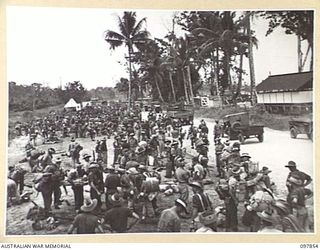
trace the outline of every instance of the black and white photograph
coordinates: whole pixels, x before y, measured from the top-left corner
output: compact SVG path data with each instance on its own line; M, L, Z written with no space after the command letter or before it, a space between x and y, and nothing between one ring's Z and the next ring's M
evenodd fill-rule
M92 235L154 233L168 235L180 233L199 234L262 234L288 235L293 233L305 235L316 233L315 183L313 118L314 84L314 10L310 9L170 10L6 6L6 15L7 125L6 179L5 222L5 236Z

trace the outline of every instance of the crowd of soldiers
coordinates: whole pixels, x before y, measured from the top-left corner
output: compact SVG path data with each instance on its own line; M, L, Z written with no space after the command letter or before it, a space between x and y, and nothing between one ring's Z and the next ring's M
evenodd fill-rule
M16 127L18 135L29 135L30 141L26 147L26 158L20 162L28 161L32 174L41 173L34 181L33 188L42 194L44 218L53 217L64 201L71 204L73 200L63 200L61 189L68 195L68 185L72 188L76 216L67 233L73 233L74 229L80 234L111 232L119 233L128 232L136 223L145 221L149 217L157 218L158 232L178 232L187 231L180 226L184 219L190 226L188 230L202 233L219 231L234 232L240 231L259 232L310 232L310 227L306 202L312 195L312 191L305 187L312 182L311 176L297 169L295 161L289 161L285 167L290 171L286 180L288 191L287 197L283 199L279 198L269 174L272 170L265 166L260 169L258 164L251 160L249 153L241 153L241 146L239 142L232 142L227 138L222 137L223 133L219 119L211 132L203 119L198 127L191 122L187 130L180 119L161 117L151 110L147 120L141 122L141 109L136 108L129 111L125 108L112 107L100 108L62 114L51 114L46 117ZM8 179L8 207L27 196L24 192L24 175L28 172L17 165L9 166ZM53 146L46 151L41 151L37 144L37 137L43 137L52 141L57 137L70 141L65 153L59 153ZM80 143L85 136L96 142L94 148L86 149ZM166 196L175 198L171 208L161 203ZM209 152L209 137L213 137L215 152ZM191 148L189 153L183 145L190 139ZM112 148L108 148L107 140L113 140ZM67 161L69 168L63 167ZM87 186L90 196L86 195Z

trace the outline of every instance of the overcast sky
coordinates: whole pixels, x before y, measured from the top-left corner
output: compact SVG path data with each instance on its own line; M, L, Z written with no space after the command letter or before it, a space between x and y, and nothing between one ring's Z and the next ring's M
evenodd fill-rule
M110 50L108 44L104 41L103 32L108 29L118 31L116 15L122 15L122 11L103 9L47 8L34 7L7 7L7 80L16 82L20 84L31 84L35 82L46 84L53 88L71 81L80 80L86 88L90 89L100 86L106 86L113 87L120 77L128 77L124 64L125 48ZM279 74L297 72L297 38L293 35L286 35L280 28L266 38L267 23L263 20L254 20L252 28L256 31L256 36L259 41L259 47L254 52L256 79L258 84L270 74ZM147 11L136 11L139 21L142 17L147 17L147 28L152 37L163 38L172 26L173 11Z

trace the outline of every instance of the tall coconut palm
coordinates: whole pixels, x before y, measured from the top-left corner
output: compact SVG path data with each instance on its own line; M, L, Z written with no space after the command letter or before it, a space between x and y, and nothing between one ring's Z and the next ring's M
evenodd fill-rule
M249 52L248 54L249 58L250 77L251 86L250 87L250 96L252 104L255 105L257 101L256 95L256 91L255 72L254 67L253 48L252 34L251 25L251 20L253 16L253 12L246 12L246 16L247 14L249 17L247 21L247 32L249 36L249 48L248 46Z
M124 12L122 17L118 16L118 25L120 32L117 32L109 30L105 31L105 40L109 43L112 50L123 45L127 46L128 53L129 75L129 110L131 106L131 96L132 74L132 66L131 68L132 60L132 56L134 52L134 47L138 47L145 43L149 36L149 32L145 30L142 30L143 25L146 21L146 17L137 22L136 12Z
M246 54L243 50L248 47L249 42L256 44L257 40L251 35L245 34L243 31L244 27L249 15L246 15L237 21L234 20L235 16L235 12L230 12L226 11L221 13L212 13L210 12L206 14L206 20L210 20L209 25L200 23L199 27L192 30L192 34L201 39L197 39L202 43L199 47L199 53L203 58L209 54L215 66L214 75L214 82L219 90L218 86L219 60L219 56L220 52L223 52L223 69L226 75L225 77L229 88L231 85L231 57L238 55L240 56L240 61L239 78L242 77L242 65L243 55ZM241 86L241 79L238 79L238 90L234 96L235 99L239 93Z

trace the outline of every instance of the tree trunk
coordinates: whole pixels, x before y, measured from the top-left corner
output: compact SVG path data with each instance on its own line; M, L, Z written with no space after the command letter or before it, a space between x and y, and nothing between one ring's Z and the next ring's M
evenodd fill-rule
M170 83L172 90L173 102L176 102L176 96L174 86L172 76L172 74L169 70L169 77Z
M310 62L310 71L313 71L313 57L314 59L313 54L313 50L314 52L313 47L313 42L308 43L310 44L311 55Z
M253 51L253 47L251 33L251 18L252 17L248 18L248 23L247 30L249 38L249 60L250 78L250 90L251 104L254 105L257 103L256 92L255 74L254 67Z
M297 46L298 62L298 72L302 72L303 70L302 63L302 59L301 44L301 36L299 35L297 35Z
M156 75L154 78L156 86L159 96L161 102L162 102L163 104L164 100L162 96L158 81Z
M302 65L302 70L304 68L306 61L310 51L311 46L309 43L307 50L306 54L305 54Z
M131 107L131 95L132 79L132 75L131 60L131 50L129 46L128 47L128 54L129 70L129 84L128 88L129 86L128 91L128 108L130 111Z
M35 111L36 109L36 100L37 99L33 98L32 109L32 111Z
M240 94L242 85L242 78L243 62L243 55L241 52L240 57L240 64L239 66L240 70L238 78L238 83L236 92L234 96L234 98L235 102L237 98Z
M182 76L182 82L184 90L186 103L189 104L190 102L189 96L188 93L188 89L186 83L186 78L184 70L184 68L181 68Z
M214 74L214 84L216 88L218 100L221 106L222 106L223 103L222 102L221 93L220 93L218 77L219 75L219 48L216 48L214 52L213 53L213 58ZM215 54L216 52L216 56Z
M190 101L193 107L194 105L194 98L192 86L191 77L190 66L188 66L190 65L186 66L186 70L187 78L186 76L188 86L189 88L190 97Z

